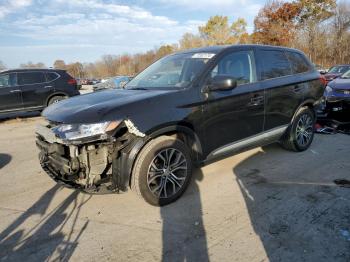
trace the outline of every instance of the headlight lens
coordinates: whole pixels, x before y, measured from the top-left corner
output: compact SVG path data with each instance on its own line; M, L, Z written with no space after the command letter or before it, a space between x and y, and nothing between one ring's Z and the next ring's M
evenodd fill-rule
M107 138L107 133L115 129L120 123L120 121L107 121L105 122L89 124L63 124L52 128L52 131L60 138L64 140L76 140L84 138L94 137L102 139Z
M325 90L326 90L327 93L329 93L333 91L333 89L329 86L327 85Z

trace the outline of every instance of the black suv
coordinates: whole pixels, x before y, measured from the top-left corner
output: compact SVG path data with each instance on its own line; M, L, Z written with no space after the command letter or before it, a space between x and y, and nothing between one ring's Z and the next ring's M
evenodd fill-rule
M126 191L129 186L152 205L165 205L179 198L189 184L193 165L198 166L226 155L275 142L280 142L285 148L295 151L303 151L309 147L314 137L315 106L323 95L324 85L319 74L304 54L297 50L277 47L253 45L210 47L185 51L162 58L143 71L127 84L124 89L108 90L69 99L49 107L42 113L47 121L46 125L38 126L36 143L40 150L40 161L42 166L52 178L69 186L93 193Z
M68 73L62 70L44 69L20 69L16 70L12 70L2 71L0 74L0 115L16 112L31 111L36 111L41 110L47 106L68 97L79 95L79 91L77 89L77 83L75 79L71 77Z

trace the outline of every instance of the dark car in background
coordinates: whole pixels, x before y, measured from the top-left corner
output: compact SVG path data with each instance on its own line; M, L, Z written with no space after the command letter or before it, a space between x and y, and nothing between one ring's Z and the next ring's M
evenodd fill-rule
M8 70L0 72L0 115L15 112L19 112L23 111L27 112L32 111L39 111L50 105L66 98L74 96L79 94L76 80L63 70L49 69L18 69L16 70Z
M309 148L313 140L315 119L315 109L323 95L324 85L320 75L303 53L298 50L278 47L251 45L239 45L235 46L219 46L188 50L167 56L157 61L135 77L122 89L112 89L69 99L49 107L42 113L46 120L46 124L38 126L36 143L40 150L40 163L49 176L55 180L68 186L92 193L124 191L130 186L134 191L152 205L164 205L173 202L183 194L191 179L193 166L198 166L237 152L272 143L279 142L287 149L294 151L303 151Z
M346 110L347 112L350 108L350 68L349 70L337 78L327 84L324 94L324 108L325 112L336 111L341 111Z
M329 70L325 75L325 79L326 77L327 82L331 81L336 78L340 76L349 70L350 70L350 65L346 64L342 65L337 65L330 68Z
M118 77L114 77L110 78L103 82L97 84L93 86L93 91L97 91L106 89L119 88L123 88L132 78L133 77L125 76L116 76Z

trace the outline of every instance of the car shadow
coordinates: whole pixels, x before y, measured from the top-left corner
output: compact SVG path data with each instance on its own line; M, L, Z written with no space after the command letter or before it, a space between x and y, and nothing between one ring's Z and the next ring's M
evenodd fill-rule
M160 212L162 220L162 261L209 261L207 246L206 235L203 223L203 217L200 194L197 182L203 180L203 174L201 170L197 168L193 173L192 180L185 194L176 202L166 206L161 207Z
M76 225L81 208L91 197L78 200L79 192L75 190L63 201L48 213L48 208L55 195L61 189L60 185L56 185L42 195L39 200L23 213L5 229L0 234L0 261L44 261L51 260L68 261L76 248L80 237L88 226L89 221L87 220L82 227L78 229ZM28 230L28 225L25 225L27 230L24 230L24 224L36 221L34 225Z
M350 224L349 216L350 208L343 200L345 195L340 194L337 187L331 183L323 182L321 177L314 172L309 172L303 168L298 168L298 163L304 154L287 152L275 145L271 145L263 148L263 150L252 155L233 168L233 172L244 199L250 218L251 224L255 232L260 238L269 261L350 261L349 243L341 238L340 233L343 228L347 229Z
M8 154L6 154L0 153L0 169L1 169L5 166L11 162L12 158L12 156Z
M4 122L18 118L18 119L25 120L35 117L37 117L41 116L41 111L32 111L28 112L18 112L2 113L0 115L0 123L3 122Z

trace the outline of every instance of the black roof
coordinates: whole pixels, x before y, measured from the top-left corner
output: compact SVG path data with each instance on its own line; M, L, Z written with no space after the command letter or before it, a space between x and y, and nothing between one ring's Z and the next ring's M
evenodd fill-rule
M39 72L44 71L53 71L51 72L60 71L66 71L61 69L44 68L40 69L36 68L24 68L26 69L21 68L19 69L8 69L1 71L0 72L0 73L4 73L19 72L27 72L31 71L29 72L41 71Z
M299 50L295 49L286 47L278 46L265 45L251 44L243 44L241 45L224 45L212 46L197 48L185 50L177 52L178 54L181 53L203 53L207 52L208 53L214 53L216 54L224 50L229 49L233 49L239 47L245 47L256 48L276 49L287 50L297 52L302 52Z

